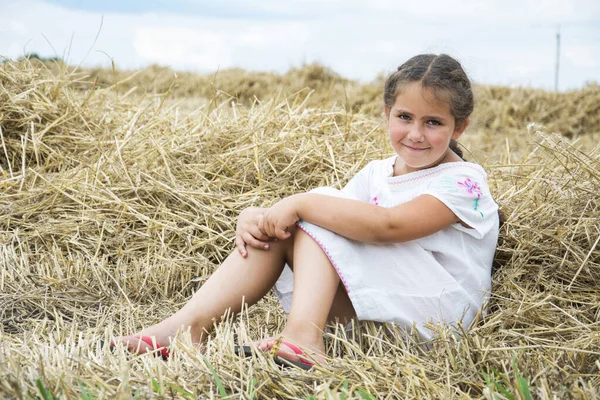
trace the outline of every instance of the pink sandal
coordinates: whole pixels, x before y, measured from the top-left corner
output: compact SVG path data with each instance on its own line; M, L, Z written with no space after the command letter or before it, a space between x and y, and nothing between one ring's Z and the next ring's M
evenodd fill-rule
M160 354L163 360L167 360L170 356L170 352L166 347L162 346L157 343L157 347L154 346L154 342L150 336L134 336L145 343L149 345L151 350L146 352L152 352L156 355ZM111 339L110 349L114 351L115 345Z
M306 357L305 353L297 346L289 342L281 340L281 343L287 346L299 357L299 361L291 360L279 354L280 350L277 354L274 359L275 363L279 365L286 366L290 364L304 370L310 370L315 365L312 362L302 359L302 357Z
M276 364L282 367L288 367L293 366L307 371L312 369L315 364L299 357L305 357L305 353L297 346L289 342L281 340L281 343L289 347L300 359L300 361L292 360L279 354L280 352L277 353L273 359ZM252 357L257 351L261 351L253 347L249 346L235 346L234 349L235 354L246 357Z

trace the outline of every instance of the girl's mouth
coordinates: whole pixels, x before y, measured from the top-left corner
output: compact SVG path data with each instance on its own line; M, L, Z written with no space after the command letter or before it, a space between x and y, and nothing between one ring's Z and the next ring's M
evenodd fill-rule
M406 145L403 145L407 148L412 151L423 151L428 149L426 148L417 148Z

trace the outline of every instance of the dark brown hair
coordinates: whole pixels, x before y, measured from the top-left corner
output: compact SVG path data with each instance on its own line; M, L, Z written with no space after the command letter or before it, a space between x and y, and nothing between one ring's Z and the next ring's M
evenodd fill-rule
M460 63L449 55L422 54L413 57L400 66L397 70L389 76L385 83L384 94L384 105L390 111L395 101L397 95L405 85L414 82L420 82L423 88L430 89L439 100L449 103L451 113L455 120L455 129L466 121L472 112L474 107L473 94L470 81ZM463 158L462 152L455 140L451 140L450 147L457 155Z

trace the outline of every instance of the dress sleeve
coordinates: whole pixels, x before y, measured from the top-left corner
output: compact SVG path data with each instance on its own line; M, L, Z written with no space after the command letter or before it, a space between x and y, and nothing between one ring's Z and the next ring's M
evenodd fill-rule
M478 239L483 238L490 230L498 228L498 207L491 195L485 173L482 169L465 166L453 169L432 180L423 194L432 195L444 203L464 224L458 223L451 225L456 229L464 232Z
M365 202L369 202L370 198L370 185L371 178L374 162L372 161L364 167L346 184L342 190L342 192L354 198Z

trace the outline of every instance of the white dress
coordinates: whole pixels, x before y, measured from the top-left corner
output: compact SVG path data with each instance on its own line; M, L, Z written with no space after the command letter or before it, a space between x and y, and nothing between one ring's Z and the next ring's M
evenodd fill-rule
M337 271L353 305L359 320L367 320L397 323L409 329L414 324L422 337L430 339L432 332L423 325L427 322L468 325L474 318L489 294L491 286L491 269L498 238L498 208L491 195L487 183L487 174L481 166L468 162L454 162L394 177L393 170L397 155L387 159L372 161L355 176L341 191L330 187L317 188L311 192L355 199L385 207L392 207L425 194L434 196L448 206L465 225L457 223L426 237L407 242L391 244L369 244L348 239L311 223L300 221L297 225L312 237L323 250ZM290 309L293 287L293 273L287 265L275 286L275 292L287 313Z

